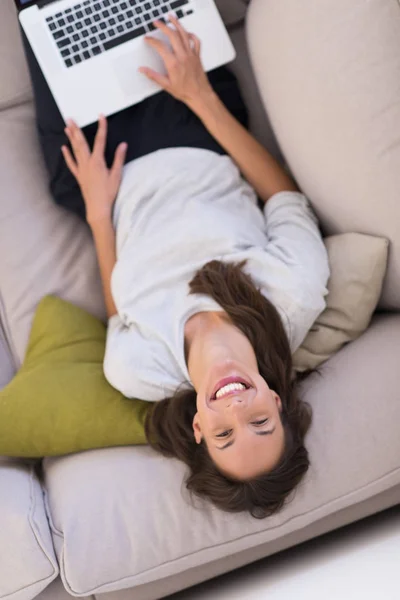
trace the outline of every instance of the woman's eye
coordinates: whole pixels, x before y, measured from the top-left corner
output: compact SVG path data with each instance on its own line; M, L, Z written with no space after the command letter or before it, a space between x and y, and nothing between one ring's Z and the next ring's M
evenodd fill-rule
M265 419L260 421L253 422L254 425L261 425L265 424L268 420L268 418Z
M220 434L218 434L215 436L218 438L222 438L227 436L230 432L230 430L224 432Z

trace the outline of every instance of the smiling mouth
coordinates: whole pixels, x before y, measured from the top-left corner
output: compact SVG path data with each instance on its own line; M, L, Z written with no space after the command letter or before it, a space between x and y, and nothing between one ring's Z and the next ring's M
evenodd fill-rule
M242 378L238 377L230 377L218 382L210 398L211 402L217 400L236 394L246 391L252 387L249 383Z

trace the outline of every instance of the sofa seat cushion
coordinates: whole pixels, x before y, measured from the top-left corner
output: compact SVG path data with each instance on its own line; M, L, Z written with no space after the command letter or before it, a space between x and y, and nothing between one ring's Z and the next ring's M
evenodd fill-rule
M399 77L400 67L400 3L392 0L301 0L252 0L247 17L247 37L251 58L263 100L282 150L301 188L310 199L323 225L325 235L353 231L386 237L392 242L388 272L380 305L389 309L400 309L400 205L399 201L400 179L400 146L398 133L400 129Z
M80 595L103 593L140 585L180 573L252 547L274 541L292 532L299 531L340 510L374 496L400 483L400 438L398 434L400 407L398 400L398 348L400 336L400 316L377 317L365 334L342 350L321 367L321 375L310 376L304 383L301 392L314 408L314 423L307 439L312 465L305 482L298 489L294 499L279 513L268 519L256 520L245 514L226 514L197 498L190 499L182 482L186 472L184 465L176 460L162 457L147 447L98 450L60 458L45 459L46 504L54 533L54 541L64 584L70 593Z
M47 178L39 147L34 120L33 107L28 103L0 113L0 201L0 291L3 301L3 310L8 329L12 337L12 347L16 364L22 364L36 307L44 295L55 294L83 308L101 319L106 319L103 295L94 246L88 226L77 217L52 203L47 187Z
M18 21L16 17L16 9L13 0L1 0L0 6L0 110L4 108L30 100L32 96L31 84L20 39L20 35Z
M44 506L42 488L35 474L33 466L27 466L12 460L1 458L0 465L0 597L9 600L31 600L44 589L57 577L59 572Z

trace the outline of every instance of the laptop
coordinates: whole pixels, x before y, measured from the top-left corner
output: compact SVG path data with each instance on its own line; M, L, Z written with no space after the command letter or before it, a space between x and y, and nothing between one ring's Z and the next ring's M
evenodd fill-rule
M83 127L98 120L99 114L109 115L135 104L160 91L160 87L137 71L140 66L147 66L165 74L162 61L154 50L147 46L143 36L149 33L166 41L164 34L154 28L153 21L160 18L167 22L167 15L172 12L179 18L186 29L199 37L202 42L202 62L206 72L235 59L235 51L215 4L214 0L15 0L19 11L19 19L57 104L64 119L73 118L79 126Z

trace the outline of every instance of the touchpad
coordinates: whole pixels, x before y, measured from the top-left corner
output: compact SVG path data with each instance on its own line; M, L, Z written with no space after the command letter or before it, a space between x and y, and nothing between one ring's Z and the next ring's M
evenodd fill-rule
M160 87L138 71L139 67L148 67L162 74L167 74L162 60L154 49L146 46L145 40L140 40L140 43L135 45L130 51L120 55L113 61L114 70L124 92L130 95L134 94L158 91ZM160 38L160 34L157 32L154 37ZM163 41L166 39L162 36Z

